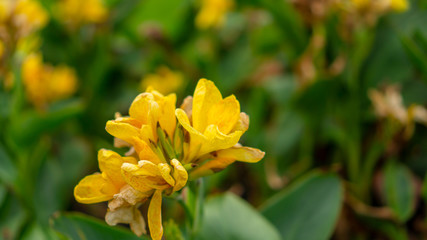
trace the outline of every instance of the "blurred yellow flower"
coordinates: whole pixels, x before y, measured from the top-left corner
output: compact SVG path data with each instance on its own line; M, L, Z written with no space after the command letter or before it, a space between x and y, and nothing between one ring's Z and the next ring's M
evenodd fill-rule
M3 56L5 51L4 46L3 40L2 42L0 39L0 62Z
M141 80L140 87L142 90L146 90L149 87L151 87L163 94L167 94L178 90L182 85L184 81L183 75L180 72L172 71L166 66L158 67L155 74L148 74Z
M390 11L402 12L408 10L409 6L409 4L408 0L351 0L351 1L353 5L359 12L363 12L364 14L373 15L380 15Z
M147 215L151 238L155 240L161 240L163 233L161 212L162 194L168 195L180 190L186 185L189 178L193 179L220 171L235 161L257 162L263 158L264 152L257 149L241 146L238 142L242 134L247 130L249 123L248 115L241 113L239 103L233 95L223 99L220 92L211 81L201 79L197 85L193 98L187 96L180 109L175 109L176 99L176 94L164 95L150 87L143 93L136 97L129 109L129 116L116 115L116 119L107 122L105 130L115 137L115 147L130 147L126 157L121 157L112 151L102 150L98 156L99 166L102 173L85 177L76 187L74 193L76 200L82 203L91 203L105 201L109 201L106 222L111 225L122 223L128 223L135 234L140 235L145 233L145 223L138 208L142 204L151 198Z
M108 11L104 4L102 0L61 0L57 5L60 19L72 27L76 27L83 24L94 24L101 23L105 21L108 15Z
M226 15L232 8L234 4L233 0L201 0L201 8L198 13L196 17L196 26L200 29L207 29L213 27L221 27L225 20Z
M18 39L27 36L41 28L44 27L49 19L49 17L46 11L38 1L34 0L2 0L0 3L0 25L6 25L2 27L8 28L12 28L7 32L12 32L17 35L9 37L13 39Z
M65 98L73 94L76 90L77 78L74 70L66 66L61 66L55 67L48 65L44 65L41 54L32 54L26 58L22 65L22 76L23 82L26 88L27 95L30 101L36 106L42 108L48 103Z
M409 4L408 0L390 0L390 8L395 11L398 12L403 12L408 10L409 8Z

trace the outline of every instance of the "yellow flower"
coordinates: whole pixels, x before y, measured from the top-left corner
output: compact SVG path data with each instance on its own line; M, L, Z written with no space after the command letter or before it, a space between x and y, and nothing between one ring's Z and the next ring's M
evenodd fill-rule
M409 4L408 0L390 0L390 8L395 11L398 12L403 12L408 10L409 8Z
M163 94L168 94L177 90L182 86L184 80L182 74L178 72L172 71L166 66L162 66L157 69L155 74L149 74L144 77L141 82L140 88L144 90L150 86L158 91Z
M4 54L4 50L5 52L3 41L0 40L0 62Z
M116 119L107 122L105 130L115 137L115 147L131 147L126 154L130 160L125 160L112 151L107 152L116 160L110 162L105 160L104 153L100 154L98 158L102 174L97 174L86 177L75 187L75 196L78 202L87 203L105 201L109 201L106 222L111 225L119 223L129 223L132 230L138 235L145 233L145 223L137 208L151 197L147 216L151 237L155 240L161 240L163 233L161 210L162 194L169 195L185 187L188 179L195 179L222 170L235 161L257 162L263 158L264 153L257 149L241 146L238 142L242 134L247 130L249 122L248 116L240 111L240 104L233 95L223 99L220 92L211 81L200 79L193 97L187 97L180 109L175 109L176 95L172 94L165 96L150 87L143 93L136 97L129 109L129 116L116 115Z
M71 95L76 91L77 79L74 70L66 66L53 67L49 65L44 65L41 54L32 54L26 58L22 65L22 77L29 100L37 107L45 107L46 104L57 100L65 98Z
M16 5L14 12L15 16L15 22L21 24L23 25L21 26L31 25L33 29L34 28L38 29L44 26L47 22L49 18L47 13L38 1L32 0L19 0Z
M391 10L394 11L399 12L403 12L409 9L409 4L408 0L375 0L377 1L369 0L351 0L351 2L356 9L360 12L363 12L363 14L371 15L375 15L379 16Z
M196 18L196 26L200 29L207 29L211 27L218 27L222 26L225 20L225 15L230 11L234 4L232 0L202 0L202 5L200 10Z
M108 11L101 0L62 0L57 4L60 19L72 27L76 27L83 24L96 24L101 23L105 21L108 15Z

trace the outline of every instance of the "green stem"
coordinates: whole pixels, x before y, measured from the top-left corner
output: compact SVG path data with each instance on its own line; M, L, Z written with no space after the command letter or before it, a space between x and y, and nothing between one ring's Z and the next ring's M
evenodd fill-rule
M190 240L195 239L199 230L201 223L202 218L203 210L202 206L204 201L204 186L203 179L201 178L196 181L189 182L186 202L187 206L190 211L190 216L187 216L188 228L188 235Z

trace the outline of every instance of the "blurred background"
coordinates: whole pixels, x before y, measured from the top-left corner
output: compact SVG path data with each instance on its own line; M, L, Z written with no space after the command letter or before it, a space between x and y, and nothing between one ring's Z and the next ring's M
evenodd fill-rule
M107 203L83 205L74 201L73 188L83 176L99 171L96 156L99 148L113 149L123 154L125 150L113 148L113 138L104 130L107 120L113 119L116 112L126 115L132 100L150 85L164 94L176 92L179 105L186 96L191 95L199 78L213 80L224 96L235 94L243 109L250 117L250 127L241 140L243 145L259 148L267 153L265 158L257 164L236 163L220 173L205 178L206 201L203 206L204 215L200 224L199 239L303 239L307 240L340 239L427 239L427 218L426 214L427 182L425 175L427 168L427 67L427 0L104 0L0 0L0 239L136 239L125 227L109 227L103 222ZM172 199L164 199L163 217L166 239L184 239L184 210Z

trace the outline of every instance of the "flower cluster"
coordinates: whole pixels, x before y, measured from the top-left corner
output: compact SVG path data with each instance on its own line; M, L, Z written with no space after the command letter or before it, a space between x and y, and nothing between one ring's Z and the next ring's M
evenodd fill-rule
M109 201L107 213L105 217L107 223L113 225L120 223L128 223L135 234L139 235L146 233L144 220L138 208L145 202L150 200L148 211L148 223L151 237L156 240L161 239L163 234L161 211L162 194L169 195L180 190L191 180L220 171L235 161L257 162L264 157L264 152L257 149L241 146L238 142L243 133L248 129L249 118L245 113L241 112L239 103L233 95L224 99L214 83L202 78L198 83L193 97L189 96L184 101L180 108L175 109L176 95L172 94L165 96L149 87L146 92L139 95L132 103L129 110L129 116L123 117L118 114L115 120L107 121L106 130L115 137L115 147L130 147L124 158L111 150L100 150L98 156L99 166L101 173L86 176L75 188L74 194L77 201L85 204L105 201Z
M48 103L65 98L71 95L76 91L77 81L76 72L67 66L59 66L55 67L43 63L42 55L38 54L30 54L25 60L22 65L22 77L26 90L28 99L37 107L41 108L45 107L47 103Z

